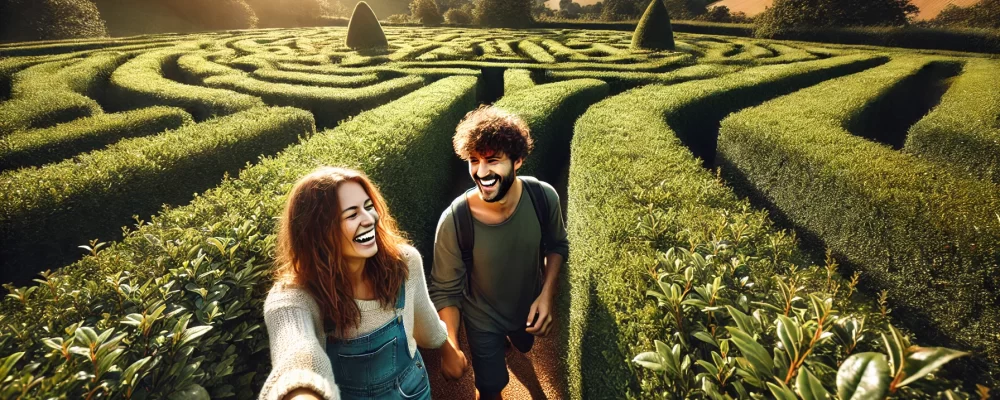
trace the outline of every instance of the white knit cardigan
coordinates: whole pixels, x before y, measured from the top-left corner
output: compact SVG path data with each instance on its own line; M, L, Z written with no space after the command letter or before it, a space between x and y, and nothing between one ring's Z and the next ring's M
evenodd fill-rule
M264 316L269 336L272 370L265 383L259 396L259 400L279 400L292 391L299 388L311 389L325 399L334 400L341 398L335 382L330 361L325 351L327 335L324 331L318 305L305 288L287 283L276 283L269 293L264 305ZM426 348L439 348L447 339L447 331L428 295L421 258L416 249L410 246L403 246L403 255L409 267L409 275L406 283L405 304L403 319L408 338L407 345L412 358L418 346ZM361 312L360 326L352 332L348 332L346 338L354 338L374 331L395 317L395 310L382 308L377 301L355 300Z

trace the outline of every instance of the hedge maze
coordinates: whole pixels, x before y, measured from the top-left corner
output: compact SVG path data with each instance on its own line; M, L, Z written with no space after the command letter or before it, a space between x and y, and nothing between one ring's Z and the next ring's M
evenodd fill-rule
M532 128L537 148L521 172L564 183L572 254L563 295L569 391L574 398L608 398L663 389L664 379L624 361L670 337L664 316L646 294L669 248L684 249L665 257L729 272L748 295L731 305L752 314L754 290L768 290L772 277L823 261L825 250L847 267L824 287L842 296L852 271L860 273L860 291L837 305L845 312L869 312L880 291L895 311L881 318L910 331L919 342L974 352L961 367L969 383L989 383L1000 374L1000 90L1000 61L974 56L675 33L676 51L630 50L631 33L614 31L385 28L388 49L351 50L344 28L261 30L0 45L0 265L7 294L0 309L0 396L83 397L89 392L163 394L204 387L212 397L253 398L270 369L261 307L269 286L275 222L291 184L319 164L362 168L382 188L397 219L425 256L429 256L436 220L463 172L451 152L450 137L460 117L482 103L491 103L522 116ZM681 333L717 339L721 333L706 324Z

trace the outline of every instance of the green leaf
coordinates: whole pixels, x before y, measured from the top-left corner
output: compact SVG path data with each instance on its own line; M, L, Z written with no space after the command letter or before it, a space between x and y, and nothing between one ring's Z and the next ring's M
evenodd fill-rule
M743 331L751 334L755 332L754 326L751 318L742 312L735 308L727 305L726 307L732 317L736 323L738 328Z
M169 395L168 400L210 400L210 396L206 389L200 385L192 383L186 387Z
M133 363L124 371L122 376L123 380L134 386L137 380L136 377L138 373L152 358L150 355Z
M932 372L946 363L956 358L968 355L969 353L941 347L922 347L914 346L909 349L910 353L906 358L904 371L905 377L896 387L902 387L919 379Z
M202 336L210 331L213 327L210 325L203 326L199 326L186 329L181 336L179 345L177 346L181 347Z
M22 352L17 352L19 353L14 353L7 357L3 359L0 363L0 382L2 382L6 379L13 367L22 357L26 353Z
M779 315L776 322L777 324L777 332L779 339L792 360L798 360L800 355L801 331L799 325L789 317L783 315Z
M889 358L889 366L892 376L898 375L903 369L905 365L904 354L904 349L909 346L905 346L905 340L900 332L895 327L889 324L891 339L884 334L881 334L886 347Z
M796 381L797 391L800 396L805 400L824 400L829 398L829 393L823 386L820 380L813 375L807 367L803 366L799 370Z
M657 372L661 372L665 371L665 368L660 361L659 355L655 352L643 352L634 358L633 361L643 367Z
M767 385L777 400L798 400L794 392L790 389L782 382L779 381L777 385L768 381Z
M710 373L713 377L719 375L719 370L712 364L705 360L696 360L696 364L706 369L706 371Z
M884 354L871 352L854 354L845 361L838 370L837 379L838 394L841 400L859 400L884 399L888 391L891 378L889 369Z
M767 375L772 374L773 362L766 349L745 332L737 328L731 327L725 327L732 335L733 341L743 354L746 359L751 363L758 374Z
M706 331L700 330L693 332L693 336L697 339L704 342L712 345L718 348L719 346L714 338Z

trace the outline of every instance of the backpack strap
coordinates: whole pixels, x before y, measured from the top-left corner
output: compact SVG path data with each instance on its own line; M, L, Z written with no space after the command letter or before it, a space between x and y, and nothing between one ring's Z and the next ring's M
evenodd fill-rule
M467 271L471 271L473 264L474 229L471 211L469 207L467 196L465 193L455 200L451 205L454 224L462 259Z
M535 213L540 225L542 241L541 246L542 254L544 254L547 244L548 237L547 232L549 225L549 208L548 199L541 184L536 178L529 176L521 176L520 178L524 184L524 186L527 190L530 199L534 207Z

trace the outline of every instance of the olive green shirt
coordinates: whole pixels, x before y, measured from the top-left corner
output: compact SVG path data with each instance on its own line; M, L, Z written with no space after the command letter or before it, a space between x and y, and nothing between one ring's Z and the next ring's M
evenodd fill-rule
M432 300L438 310L451 306L458 306L468 327L481 331L501 333L525 328L530 307L541 291L544 262L541 246L542 231L527 189L523 188L519 202L513 214L504 222L494 225L485 224L473 218L474 233L473 268L467 271L461 257L451 206L441 214L437 227L429 291ZM568 243L558 195L549 184L541 182L549 207L548 247L545 253L558 253L568 260Z

